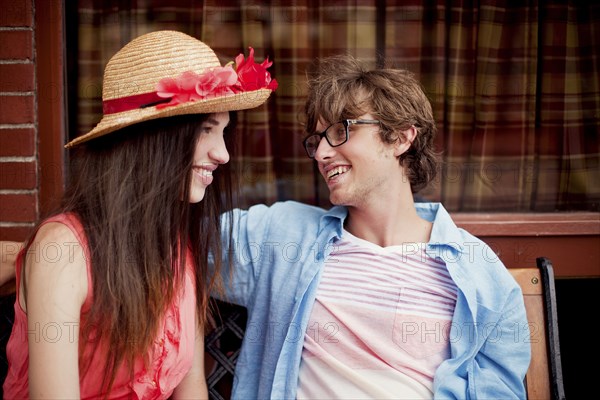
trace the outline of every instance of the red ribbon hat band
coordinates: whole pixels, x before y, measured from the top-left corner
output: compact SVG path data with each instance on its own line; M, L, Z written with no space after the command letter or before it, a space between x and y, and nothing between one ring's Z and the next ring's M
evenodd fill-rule
M137 95L133 95L120 98L112 99L103 101L103 112L105 115L118 113L151 106L170 101L170 99L160 97L157 92L151 92Z

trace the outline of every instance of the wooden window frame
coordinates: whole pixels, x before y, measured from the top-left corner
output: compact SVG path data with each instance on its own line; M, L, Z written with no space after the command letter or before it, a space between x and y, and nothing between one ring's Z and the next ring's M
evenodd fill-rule
M456 224L488 243L508 268L518 268L534 264L537 257L547 257L553 262L556 278L600 278L600 213L588 212L557 212L555 213L451 213Z
M54 208L62 195L65 183L65 167L66 153L64 149L66 134L66 118L67 114L65 88L65 67L64 6L62 1L34 0L35 14L35 56L37 91L37 117L38 147L39 194L38 201L39 216L43 217L45 213Z

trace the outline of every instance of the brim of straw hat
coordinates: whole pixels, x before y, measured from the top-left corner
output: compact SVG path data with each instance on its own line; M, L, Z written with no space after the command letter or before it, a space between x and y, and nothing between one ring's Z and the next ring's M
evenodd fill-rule
M271 93L271 89L259 89L259 90L244 92L235 94L188 102L159 109L155 107L142 108L113 114L104 115L100 122L89 132L76 138L65 145L65 148L69 148L79 144L115 131L134 124L150 120L180 115L213 113L244 110L254 108L263 104L269 97Z

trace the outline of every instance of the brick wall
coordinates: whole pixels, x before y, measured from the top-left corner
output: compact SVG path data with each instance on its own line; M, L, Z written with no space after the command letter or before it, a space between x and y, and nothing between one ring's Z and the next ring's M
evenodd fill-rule
M36 64L34 6L34 0L0 0L0 221L0 240L23 240L37 219L39 212L38 207L39 179L38 168L39 162L37 144L38 140L36 74Z

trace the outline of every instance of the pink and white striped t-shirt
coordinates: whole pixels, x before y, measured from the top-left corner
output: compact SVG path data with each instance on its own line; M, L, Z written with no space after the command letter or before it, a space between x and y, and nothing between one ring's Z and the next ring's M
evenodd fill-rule
M451 278L443 261L430 258L425 252L425 244L411 243L400 246L381 247L345 232L326 261L311 316L306 330L299 377L298 398L381 398L408 399L433 398L433 377L437 368L449 355L449 331L457 294L456 286Z

